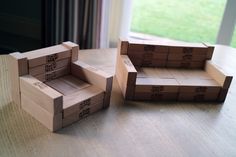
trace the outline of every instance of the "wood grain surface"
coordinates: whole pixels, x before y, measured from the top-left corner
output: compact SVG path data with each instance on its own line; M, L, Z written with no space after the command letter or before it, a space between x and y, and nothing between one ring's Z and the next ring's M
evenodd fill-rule
M232 83L226 100L223 104L215 103L202 103L146 102L124 101L115 78L114 81L110 108L103 110L88 117L56 133L52 133L15 104L11 103L10 84L7 63L7 56L0 56L0 57L0 157L25 157L29 156L42 157L89 157L108 157L112 156L117 157L166 157L187 157L191 156L204 157L217 157L215 156L232 157L236 156L236 84L235 78ZM116 56L116 49L106 49L104 50L85 50L79 52L79 58L87 63L95 66L114 75ZM236 49L223 46L217 46L212 60L223 69L230 73L235 77L236 76Z

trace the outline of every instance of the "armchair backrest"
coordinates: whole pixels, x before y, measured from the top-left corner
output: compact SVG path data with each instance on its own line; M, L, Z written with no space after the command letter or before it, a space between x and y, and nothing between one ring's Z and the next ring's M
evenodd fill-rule
M12 86L11 90L12 96L13 101L17 104L20 105L20 94L19 77L25 75L29 74L35 77L41 81L43 82L51 80L71 72L70 71L70 68L71 62L75 62L78 58L79 45L78 47L78 45L71 42L64 42L60 45L52 46L50 47L37 50L23 53L16 52L9 55L9 63L8 67L9 69Z
M78 58L78 45L75 44L71 42L64 42L62 44L45 48L28 52L23 53L23 55L27 58L28 64L28 70L29 74L33 76L43 82L52 80L59 77L70 73L70 68L71 62L76 61Z

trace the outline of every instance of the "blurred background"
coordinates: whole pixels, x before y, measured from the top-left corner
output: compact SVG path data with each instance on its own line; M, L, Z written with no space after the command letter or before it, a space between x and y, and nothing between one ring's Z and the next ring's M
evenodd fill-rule
M116 47L117 41L120 36L138 39L153 40L176 40L190 42L206 42L215 44L229 45L236 48L236 33L235 29L236 15L236 0L144 0L52 0L4 0L0 6L0 54L5 54L16 51L23 52L61 43L69 40L79 44L81 49L96 48L101 48Z

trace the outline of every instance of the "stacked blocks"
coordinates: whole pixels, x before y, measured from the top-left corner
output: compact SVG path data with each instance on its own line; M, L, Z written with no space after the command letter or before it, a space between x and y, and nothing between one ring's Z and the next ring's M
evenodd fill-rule
M136 41L120 40L118 47L118 51L116 71L116 76L124 97L129 100L155 100L188 101L224 101L231 83L232 77L224 72L210 60L213 54L214 47L204 44L168 44L158 45L156 41Z
M90 66L78 60L78 56L79 46L71 42L64 42L63 44L24 53L13 53L9 55L9 69L11 77L12 87L12 95L13 101L22 107L27 112L45 126L52 131L54 131L71 124L101 109L109 106L112 86L113 77L100 70Z

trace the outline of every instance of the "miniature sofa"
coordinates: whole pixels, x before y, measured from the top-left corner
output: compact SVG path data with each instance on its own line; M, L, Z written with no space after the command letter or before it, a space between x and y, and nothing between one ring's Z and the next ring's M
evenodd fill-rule
M103 108L109 107L113 77L100 70L90 66L78 60L78 56L79 46L71 42L65 42L60 45L50 47L24 53L17 52L9 54L9 71L11 76L12 90L12 95L13 101L22 107L23 109L49 129L54 132L61 128L73 123Z
M155 41L133 41L121 39L118 46L118 51L116 69L116 77L125 99L130 100L147 100L190 101L224 101L225 99L233 77L227 74L223 71L210 60L212 58L214 47L206 44L166 44L159 44Z

